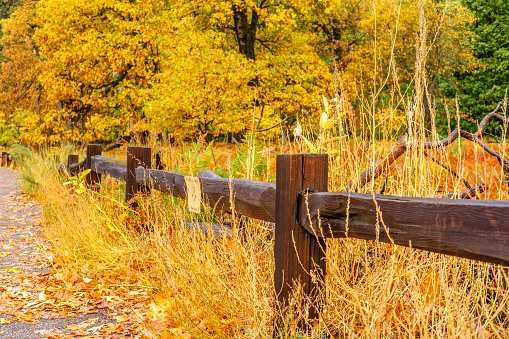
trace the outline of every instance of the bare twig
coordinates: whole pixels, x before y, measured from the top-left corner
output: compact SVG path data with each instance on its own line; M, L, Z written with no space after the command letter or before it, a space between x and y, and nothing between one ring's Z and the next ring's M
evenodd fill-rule
M240 149L240 145L239 143L233 135L232 133L231 137L233 142L237 145L238 149Z
M400 137L395 145L381 158L376 161L373 166L369 167L363 172L360 175L360 177L357 183L351 181L345 190L348 192L351 191L357 191L361 187L362 187L373 179L377 178L380 175L396 160L403 154L407 151L407 134L405 134Z
M470 188L459 193L446 193L448 194L433 196L436 198L463 199L468 199L479 198L479 194L482 193L488 189L488 187L484 184L486 183L482 183L478 185Z
M470 184L463 178L459 178L461 177L454 171L444 164L443 164L430 155L425 152L423 152L424 156L425 156L440 166L445 169L454 176L462 180L464 185L469 189L471 189L472 188Z
M504 103L500 102L494 110L483 118L479 124L478 130L474 133L461 130L458 125L446 139L433 142L425 142L421 144L424 149L435 149L447 146L454 142L458 137L462 137L479 145L489 154L496 158L502 167L505 181L509 191L509 161L492 149L480 139L486 128L487 123L492 119L498 120L505 124L509 124L509 119L497 113ZM408 137L406 131L396 143L383 157L378 159L374 164L361 173L358 182L351 181L345 189L347 191L356 191L385 172L391 164L404 154L409 147L418 148L420 144L414 145L408 145Z
M255 132L261 132L269 130L274 128L278 126L284 122L289 118L287 117L289 116L285 115L285 118L281 120L277 123L269 127L261 129L256 129Z
M259 117L255 116L251 111L249 108L247 110L252 117L256 119L259 119Z
M257 123L256 124L253 132L262 132L267 131L276 127L277 127L287 120L288 120L289 117L285 114L285 118L284 118L277 123L269 127L261 129L259 129L259 126L263 117L264 109L265 105L262 105L262 109L260 113L260 116L258 117L253 114L249 108L248 111L253 118L257 119Z
M266 105L262 104L262 109L260 113L260 117L259 117L256 125L255 130L258 130L260 124L262 119L263 119L264 110L265 106Z
M130 142L129 141L131 139L128 137L119 137L118 139L110 144L104 148L104 151L108 151L113 149L118 148ZM129 140L127 140L125 139L129 139Z

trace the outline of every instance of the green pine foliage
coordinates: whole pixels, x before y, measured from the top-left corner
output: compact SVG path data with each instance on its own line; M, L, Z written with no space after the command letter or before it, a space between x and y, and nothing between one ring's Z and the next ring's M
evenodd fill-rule
M469 118L468 129L476 129L476 122L495 108L498 103L504 99L509 83L509 2L505 0L487 0L483 1L473 0L463 0L463 4L471 10L476 19L470 26L475 36L471 44L477 58L482 64L474 71L458 75L459 89L458 97L461 111Z

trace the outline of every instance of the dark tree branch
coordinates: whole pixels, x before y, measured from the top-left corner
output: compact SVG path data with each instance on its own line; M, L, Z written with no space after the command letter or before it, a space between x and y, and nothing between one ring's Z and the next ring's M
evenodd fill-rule
M263 105L262 110L256 124L255 129L256 130L260 129L259 128L259 126L263 117L264 110L264 106Z
M462 180L465 186L469 189L471 189L472 188L470 184L463 178L459 178L461 177L454 171L444 164L443 164L430 155L425 152L423 152L424 156L425 156L440 166L445 169L454 176Z
M275 52L267 45L267 41L262 40L260 39L256 39L256 41L261 42L259 43L273 54L275 54Z
M479 194L482 193L487 190L488 187L484 184L486 183L482 183L478 185L470 188L459 193L446 193L448 194L433 196L436 198L463 199L470 199L479 198Z
M266 106L262 105L262 110L259 117L255 116L250 110L248 107L248 111L253 118L257 119L257 122L255 128L255 132L259 127L260 123L263 117L264 109L264 107Z
M132 66L127 66L129 67L125 70L121 71L118 75L113 81L109 83L103 84L96 86L89 86L93 89L113 88L117 87L126 77L128 73L128 71L131 67Z
M259 117L255 116L248 108L248 111L253 118L257 119L257 123L256 124L253 132L262 132L267 131L276 127L277 127L288 119L289 118L286 113L285 116L286 117L282 119L277 123L269 127L261 129L259 129L259 126L263 117L264 107L265 107L263 104L262 109L262 110Z
M103 151L108 151L114 149L119 148L124 145L130 142L130 137L119 137L117 140L111 143L104 148Z
M249 108L247 109L251 116L256 119L259 119L259 117L255 116L251 111Z
M233 132L231 136L232 141L236 144L239 150L240 150L240 145L239 143L233 135Z
M355 192L366 184L373 179L377 178L379 176L396 160L403 154L407 151L407 134L403 134L392 148L381 158L376 161L373 166L369 167L363 172L360 175L359 179L357 183L351 181L345 189L348 192Z
M509 119L497 113L504 103L500 101L495 110L485 116L480 122L478 130L474 133L461 130L459 126L454 129L448 137L442 140L433 142L425 142L419 145L408 145L408 136L406 132L400 137L396 143L384 156L380 158L371 166L361 173L358 182L351 181L345 189L348 192L354 192L379 176L383 173L388 170L389 166L401 156L410 147L417 149L421 145L425 150L430 149L435 149L447 146L454 142L458 137L462 137L479 145L489 154L496 158L502 167L504 175L504 179L509 191L509 161L488 146L480 139L486 128L487 123L492 119L498 120L505 124L509 124Z
M34 56L38 57L40 56L39 52L39 48L36 42L33 38L32 36L28 35L28 36L31 41L33 45L33 50Z
M255 132L262 132L267 131L274 128L278 126L287 120L288 120L288 116L286 115L284 116L286 117L277 123L271 126L266 128L260 129L255 130Z

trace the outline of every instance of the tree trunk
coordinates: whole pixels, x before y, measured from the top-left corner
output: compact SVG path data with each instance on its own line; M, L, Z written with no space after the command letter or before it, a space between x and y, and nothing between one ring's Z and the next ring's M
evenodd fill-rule
M244 3L242 7L235 5L233 6L234 16L234 20L236 36L238 42L239 48L239 52L247 57L248 59L255 60L255 51L254 46L256 38L256 32L258 20L258 15L256 11L252 11L251 23L248 22L248 13L247 8Z

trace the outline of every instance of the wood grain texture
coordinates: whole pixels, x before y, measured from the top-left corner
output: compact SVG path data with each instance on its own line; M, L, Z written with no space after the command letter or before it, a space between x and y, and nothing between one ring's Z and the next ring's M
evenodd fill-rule
M127 149L127 153L126 172L125 176L126 186L126 202L133 207L137 205L133 198L140 188L137 179L136 168L151 169L151 147L129 146ZM148 185L144 185L142 186L148 187ZM144 191L148 191L148 189L144 189Z
M148 185L154 189L167 193L180 198L185 199L186 197L186 186L185 182L184 175L176 173L165 171L152 169L148 169L138 168L136 171L136 177L138 184L143 185Z
M301 195L299 222L308 230L324 237L346 237L347 225L346 220L348 214L348 237L375 240L378 232L379 241L408 246L425 250L504 265L509 265L509 202L504 201L439 199L435 198L414 198L378 195L373 196L353 193L312 193Z
M275 214L275 195L276 189L275 184L258 181L239 179L228 179L222 178L208 171L204 172L203 171L195 175L200 178L202 194L202 201L211 207L230 212L234 209L237 214L246 216L262 220L273 222ZM184 175L165 171L136 169L136 175L138 182L152 187L163 192L185 199L187 190L185 182Z
M222 177L210 170L203 170L199 172L195 175L195 176L199 178L219 179L222 179Z
M272 183L240 179L225 179L209 170L200 171L196 176L200 178L203 202L212 207L232 213L232 206L237 214L271 222L275 222L275 199L276 185ZM185 182L184 175L167 171L139 168L132 169L136 174L136 184L146 186L185 199L187 188ZM92 156L91 162L98 173L111 176L117 179L127 182L127 162L120 160L103 156ZM139 166L142 162L134 162Z
M328 192L328 154L305 154L303 157L303 186L304 190L309 190L321 192ZM300 233L306 235L302 244L306 244L305 253L309 253L309 261L308 266L313 267L320 272L320 276L323 278L326 269L325 254L326 245L324 239L313 234L309 234L305 232ZM308 274L306 277L306 283L319 289L323 287L320 285L313 285L311 278ZM309 236L312 241L308 240ZM303 228L299 223L299 227Z
M71 175L76 175L86 169L86 159L84 159L84 160L78 163L67 166L61 166L61 171L63 171L67 170L67 172Z
M105 175L109 175L112 177L122 181L125 181L127 169L127 162L122 160L107 157L100 155L98 155L91 158L92 167L96 169L96 172Z
M320 287L309 273L314 272L322 281L325 270L325 245L323 239L319 239L298 224L299 193L305 190L327 190L327 166L328 156L324 154L285 154L277 156L275 222L275 246L274 250L275 262L274 284L278 298L279 306L283 308L287 306L296 283L301 285L306 296L313 298ZM309 311L309 318L313 319L317 317L318 310L312 307Z
M79 155L70 155L72 154L68 155L67 166L67 172L70 173L70 166L74 165L79 163Z
M200 171L196 176L200 179L203 202L208 205L232 213L232 203L237 214L272 222L274 222L275 208L275 184L257 181L238 179L224 179L210 170ZM136 181L138 185L143 185L185 199L187 188L185 182L184 175L166 171L136 168ZM111 176L122 181L126 181L126 161L100 156L94 156L91 161L98 173Z
M101 178L99 173L96 172L96 168L92 166L91 159L92 157L97 155L101 155L102 151L102 146L98 144L88 144L87 147L87 155L85 161L86 161L85 165L85 169L91 169L91 172L87 174L86 179L86 184L90 186L94 185L99 182L100 182Z
M158 151L155 156L155 169L160 170L164 170L165 165L164 164L162 161L161 157L161 153L162 152Z

